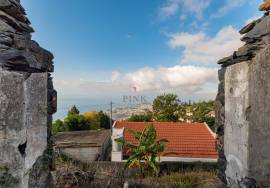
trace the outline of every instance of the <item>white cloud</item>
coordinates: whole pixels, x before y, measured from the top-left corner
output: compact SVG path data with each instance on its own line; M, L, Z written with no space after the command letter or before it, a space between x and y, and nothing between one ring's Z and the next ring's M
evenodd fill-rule
M248 1L246 0L226 0L225 5L216 11L217 12L213 14L209 17L212 18L220 18L227 14L230 11L243 5Z
M204 40L205 36L204 34L200 32L201 33L195 34L186 33L182 32L184 33L175 33L170 35L170 39L169 43L170 47L175 48L182 46L186 46L187 47L196 45L199 42L203 40Z
M220 30L215 36L211 37L202 32L193 34L187 33L176 33L169 35L169 43L170 47L175 49L181 47L184 49L181 58L180 65L176 65L171 67L163 67L155 68L147 67L132 71L123 73L117 71L113 71L109 79L101 82L85 80L67 80L55 79L55 85L57 89L62 96L69 97L77 96L83 98L91 98L117 97L119 98L126 93L130 93L132 87L136 87L138 92L148 93L146 95L154 95L158 93L170 92L174 92L179 95L184 94L181 96L206 96L208 92L213 96L217 86L217 68L213 68L205 67L207 64L216 63L218 59L230 54L239 47L240 47L242 43L239 39L241 35L231 26L227 26ZM182 63L190 63L185 65ZM200 66L193 65L195 64L200 65Z
M122 91L126 90L126 87L117 82L109 80L105 81L79 80L81 79L66 79L56 78L58 79L54 79L54 83L55 87L59 94L60 98L75 98L73 97L82 98L92 98L97 99L106 98L119 95Z
M170 34L169 37L169 46L172 48L176 48L180 47L184 48L180 62L180 63L199 64L203 63L206 64L211 64L215 63L220 59L226 56L231 55L233 51L237 50L243 43L240 40L241 35L238 32L238 31L231 26L228 26L223 28L212 38L201 32L196 34L184 33L185 32Z
M147 92L152 94L157 93L162 93L173 90L177 90L183 93L194 94L198 94L198 92L205 90L205 86L208 84L214 84L214 89L217 82L217 68L210 68L195 66L185 66L175 65L177 66L169 67L151 68L147 67L139 69L133 72L123 73L114 73L111 75L118 75L113 79L101 82L85 80L69 80L55 79L55 86L59 93L61 93L61 96L69 97L76 96L83 98L92 97L99 98L106 97L121 96L131 91L131 87L136 87L138 92Z
M201 19L203 16L203 12L210 4L211 0L167 0L167 2L160 8L159 12L159 16L161 19L162 20L167 19L167 18L176 14L181 11L182 13L195 14L195 16L199 19Z
M179 4L175 2L170 2L164 6L160 8L160 10L159 14L161 19L165 19L173 15L177 12L179 8Z
M166 89L173 88L178 88L184 91L190 92L194 92L194 91L199 89L204 86L204 84L211 82L216 82L217 74L217 68L210 68L194 66L183 66L178 65L166 68L164 67L153 69L155 68L146 68L140 69L134 72L123 75L123 79L136 86L138 91L153 90L162 90L166 91Z

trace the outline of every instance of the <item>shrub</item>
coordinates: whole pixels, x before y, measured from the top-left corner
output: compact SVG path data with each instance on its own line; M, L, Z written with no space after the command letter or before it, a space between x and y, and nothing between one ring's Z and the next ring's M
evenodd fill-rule
M59 132L61 132L65 131L65 127L64 126L63 121L62 121L59 119L55 121L52 125L52 133L55 134Z
M180 115L182 110L183 112L183 107L181 106L181 102L178 98L177 95L171 94L164 94L159 96L158 96L154 99L153 104L153 110L154 120L160 122L177 122L179 119L179 113Z
M141 114L132 114L132 115L131 117L127 119L127 121L132 122L152 122L153 116L152 112L150 111L146 111L145 113Z
M52 126L52 133L55 134L59 132L70 131L91 130L91 125L84 116L79 114L80 113L76 106L73 106L68 112L68 114L64 121L59 120L59 119L54 122Z
M161 153L164 151L167 140L164 139L160 140L156 140L157 136L156 130L155 130L154 126L147 126L144 130L143 132L136 132L132 130L128 130L129 132L133 134L136 140L136 143L132 143L128 142L123 139L116 139L117 142L122 144L127 150L127 152L131 154L130 155L126 163L126 167L133 168L139 168L142 176L148 175L153 176L158 176L159 174L159 166L157 162L157 159L159 159Z
M90 124L87 120L83 115L73 114L74 115L70 115L64 119L64 125L67 131L75 131L86 130L90 130L91 128Z
M91 129L97 130L101 128L99 114L99 113L94 111L92 112L87 112L83 114L88 122L91 124Z

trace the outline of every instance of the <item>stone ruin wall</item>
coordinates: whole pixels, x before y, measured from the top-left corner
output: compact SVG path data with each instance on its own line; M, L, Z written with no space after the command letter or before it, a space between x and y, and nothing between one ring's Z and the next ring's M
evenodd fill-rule
M267 13L261 18L254 21L243 28L240 32L243 36L241 40L246 44L240 48L230 56L222 59L218 62L222 67L219 71L219 86L216 101L216 122L218 138L219 161L218 159L219 170L218 174L223 183L220 187L243 188L253 188L257 187L262 188L270 187L270 17Z
M50 172L52 163L52 159L50 139L50 129L52 121L52 114L56 112L56 92L53 87L52 79L50 73L53 72L53 55L49 52L39 46L37 42L31 40L31 34L33 30L23 8L20 4L20 0L0 0L0 187L18 187L22 188L31 187L35 188L42 187L51 187L51 177Z

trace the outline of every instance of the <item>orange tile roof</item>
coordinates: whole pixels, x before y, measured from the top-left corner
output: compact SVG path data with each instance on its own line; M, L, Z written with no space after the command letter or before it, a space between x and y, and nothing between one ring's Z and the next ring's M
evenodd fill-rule
M138 132L144 130L145 126L149 125L153 125L157 132L157 139L166 139L170 142L168 142L165 150L162 154L162 156L171 157L196 158L204 158L217 159L218 155L216 145L216 140L214 136L210 132L206 126L202 123L182 123L160 122L152 122L148 123L142 122L132 122L120 121L115 123L115 128L125 128L124 134L124 138L126 141L136 143L136 141L133 135L126 130L131 129Z

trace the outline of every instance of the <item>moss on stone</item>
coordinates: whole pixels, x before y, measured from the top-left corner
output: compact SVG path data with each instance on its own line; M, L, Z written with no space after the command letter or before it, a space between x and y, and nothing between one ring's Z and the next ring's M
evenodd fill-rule
M0 188L8 188L13 187L17 184L19 183L19 178L15 177L8 173L9 169L6 165L0 165Z

